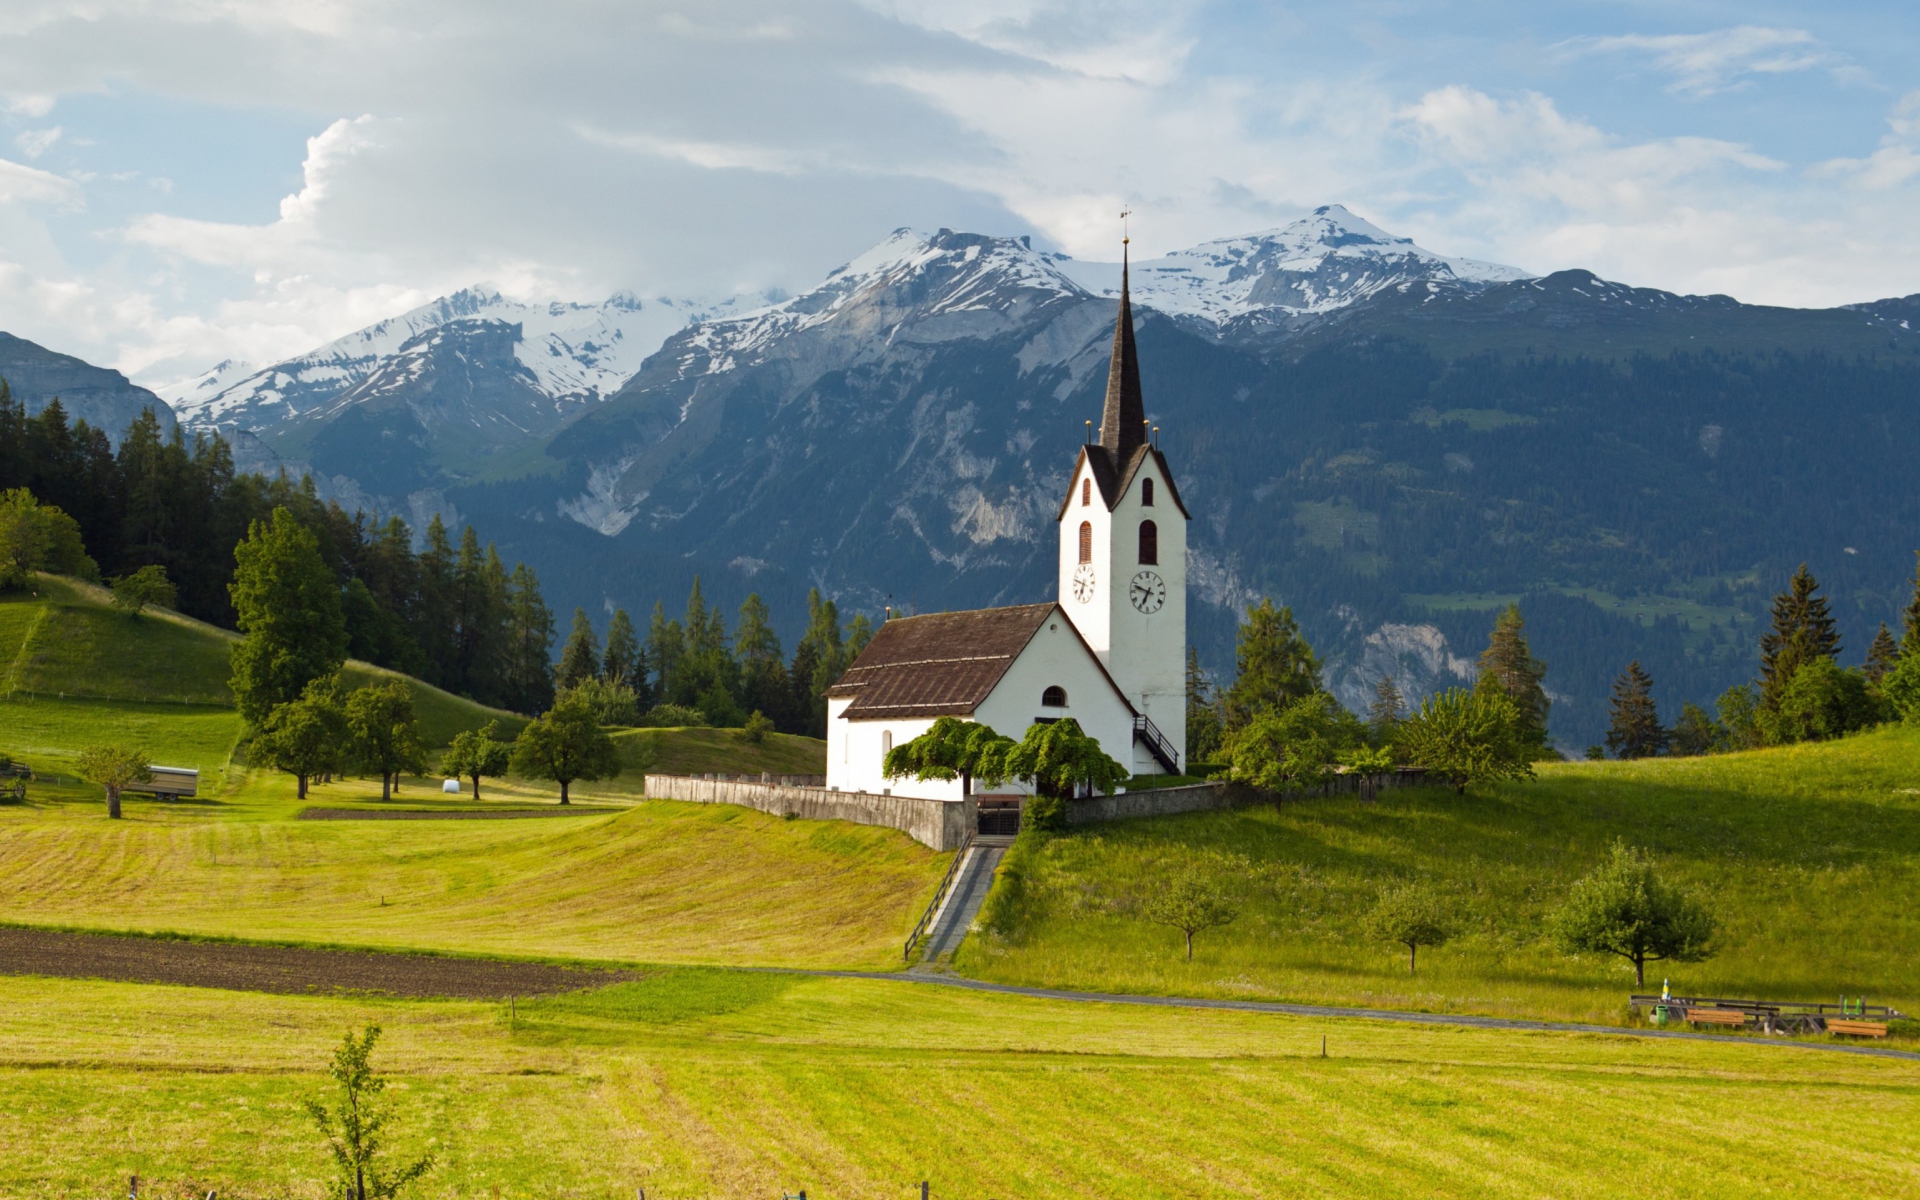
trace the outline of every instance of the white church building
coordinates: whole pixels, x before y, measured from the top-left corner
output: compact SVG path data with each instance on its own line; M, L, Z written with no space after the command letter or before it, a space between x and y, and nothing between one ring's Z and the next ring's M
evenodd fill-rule
M886 778L882 764L887 751L922 734L941 716L981 722L1018 741L1033 723L1072 718L1114 758L1137 774L1178 774L1184 761L1187 544L1188 513L1145 419L1125 265L1099 438L1082 447L1058 514L1058 601L1048 603L894 618L885 622L850 668L827 692L829 723L827 783L833 789L959 800L962 782ZM993 789L1002 795L1018 790L1011 783Z

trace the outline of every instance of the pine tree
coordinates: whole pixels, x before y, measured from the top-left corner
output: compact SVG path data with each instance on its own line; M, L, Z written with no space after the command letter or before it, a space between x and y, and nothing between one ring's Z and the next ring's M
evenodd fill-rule
M1238 676L1222 698L1227 729L1238 730L1262 712L1275 711L1322 690L1319 661L1299 629L1289 606L1275 607L1268 597L1257 606L1249 608L1246 621L1240 625L1236 657Z
M631 620L624 609L616 609L610 621L601 668L601 677L609 683L623 685L635 691L642 711L649 707L643 653Z
M539 713L552 705L554 693L550 651L554 634L553 618L541 594L537 578L531 569L523 563L517 565L507 585L508 631L507 637L506 702L513 710L524 713Z
M591 622L584 609L577 607L573 619L571 630L563 649L558 669L557 686L564 691L596 677L599 669L600 655L596 637Z
M684 631L677 620L669 620L665 614L663 604L656 600L646 646L646 661L656 674L653 692L655 698L664 702L673 694L685 653Z
M1222 723L1218 708L1213 699L1210 681L1200 665L1195 647L1188 645L1185 675L1186 707L1186 754L1189 762L1210 762L1221 745Z
M1374 699L1369 708L1369 720L1377 735L1385 737L1403 719L1406 709L1405 702L1391 675L1383 675L1376 685Z
M1900 646L1893 639L1885 622L1882 622L1868 652L1864 666L1864 673L1871 684L1877 685L1893 667L1901 654Z
M785 717L790 704L791 689L780 643L772 628L769 609L758 593L749 595L739 610L739 620L734 639L734 649L741 686L740 700L744 710L778 718Z
M1761 638L1761 704L1767 711L1774 711L1795 670L1814 658L1835 656L1842 649L1826 599L1817 594L1820 586L1803 563L1791 578L1788 591L1778 594L1773 603L1771 629Z
M818 588L812 588L808 597L809 623L797 649L791 680L803 721L803 732L810 736L825 737L827 725L824 692L843 674L847 661L846 650L835 601L822 597Z
M1550 704L1542 685L1547 665L1532 656L1524 634L1524 623L1518 604L1509 605L1498 617L1488 646L1479 659L1481 686L1496 687L1512 699L1522 715L1523 723L1537 745L1547 745L1547 717Z
M425 658L428 681L447 687L454 682L456 617L454 601L454 555L442 519L437 513L430 521L427 532L427 548L418 558L419 601L415 609L414 634Z
M1916 569L1912 596L1903 613L1903 635L1900 649L1903 654L1920 647L1920 551L1916 551Z
M1611 724L1606 739L1607 748L1620 758L1633 759L1657 755L1668 745L1669 733L1660 723L1655 702L1651 696L1652 678L1635 659L1613 684L1610 703Z

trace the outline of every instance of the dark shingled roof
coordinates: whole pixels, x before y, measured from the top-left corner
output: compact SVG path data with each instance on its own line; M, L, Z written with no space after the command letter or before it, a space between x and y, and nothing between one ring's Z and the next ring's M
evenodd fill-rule
M970 714L988 695L1058 605L1039 604L895 618L885 622L850 668L826 693L830 697L854 696L847 717L873 719Z

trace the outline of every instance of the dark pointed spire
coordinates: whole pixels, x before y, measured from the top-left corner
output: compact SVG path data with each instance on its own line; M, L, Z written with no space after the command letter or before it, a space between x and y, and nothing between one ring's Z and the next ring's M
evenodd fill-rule
M1131 238L1123 238L1123 265L1122 288L1114 336L1099 442L1113 457L1116 468L1123 467L1146 439L1144 407L1130 306L1128 248Z

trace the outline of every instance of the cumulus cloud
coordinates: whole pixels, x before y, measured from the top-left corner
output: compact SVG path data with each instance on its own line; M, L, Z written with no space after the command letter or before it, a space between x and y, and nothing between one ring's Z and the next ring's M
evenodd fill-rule
M1915 198L1920 100L1895 109L1879 148L1810 169L1728 137L1620 135L1592 107L1570 104L1544 75L1507 91L1436 55L1438 81L1401 80L1391 58L1274 67L1239 49L1220 9L1190 0L980 0L715 0L696 6L578 0L419 0L403 6L336 0L267 5L211 0L17 0L0 46L4 128L21 161L0 160L0 327L161 380L231 357L270 361L476 281L527 299L592 299L620 289L690 298L804 286L902 224L1027 233L1082 257L1113 257L1120 207L1134 206L1136 250L1151 253L1277 224L1333 200L1441 250L1544 270L1583 265L1632 282L1790 302L1850 300L1900 290L1920 242L1898 210ZM188 164L113 161L85 123L151 98L207 111L305 114L285 159L251 169L293 174L276 205L207 204ZM1728 89L1843 64L1842 56L1798 29L1752 28L1563 41L1557 60L1637 54L1665 73L1692 113ZM1412 54L1374 34L1375 54Z
M1808 31L1747 25L1694 34L1630 35L1576 39L1563 44L1572 53L1632 52L1648 55L1656 67L1672 76L1671 90L1700 97L1751 84L1751 76L1781 74L1842 65L1844 58L1826 48Z

